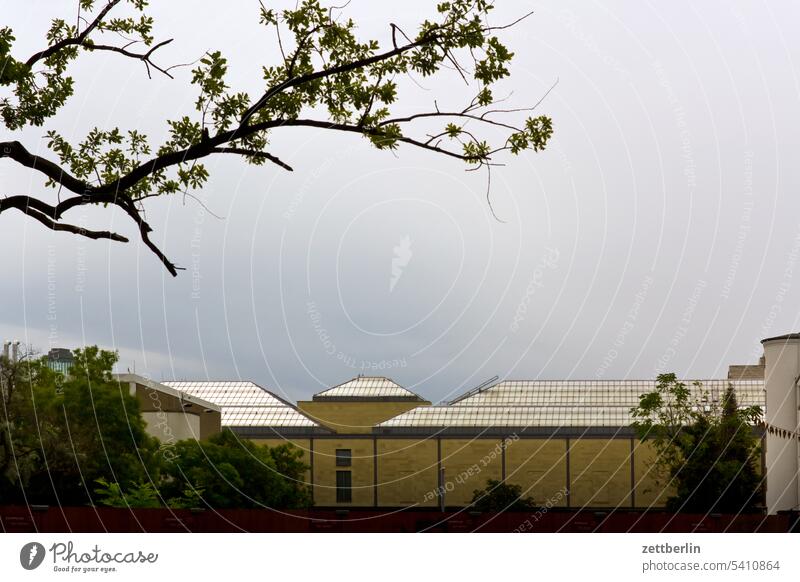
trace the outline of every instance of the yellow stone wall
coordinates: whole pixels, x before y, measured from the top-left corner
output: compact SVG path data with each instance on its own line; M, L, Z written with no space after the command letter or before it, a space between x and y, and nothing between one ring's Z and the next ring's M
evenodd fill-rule
M394 417L402 413L422 405L427 406L430 402L406 401L382 402L378 401L362 402L340 401L299 401L298 408L317 422L324 425L338 433L347 434L371 434L374 425Z
M634 496L631 498L631 440L627 438L520 438L505 440L505 474L507 482L521 486L525 495L532 497L537 504L558 507L567 507L566 487L569 473L569 506L574 507L643 507L661 507L672 491L663 491L650 467L654 452L651 445L634 440L633 461ZM397 507L402 506L435 507L439 505L438 443L436 437L400 438L346 437L332 435L314 437L314 503L320 507L374 506L376 498L379 507ZM484 488L488 479L502 479L503 438L459 438L441 437L441 464L444 469L444 493L446 506L467 506L472 499L474 490ZM350 470L352 475L352 503L336 503L336 470ZM276 446L290 442L304 452L303 461L311 465L309 438L285 440L279 438L253 439L255 443ZM353 464L349 467L335 467L335 449L351 449Z
M314 503L318 506L374 506L374 455L372 439L343 438L330 438L314 439ZM352 477L352 503L336 503L336 474L336 470L351 471ZM350 449L352 453L352 463L350 467L336 467L335 449Z
M485 439L445 439L441 440L442 454L441 462L444 469L444 477L445 501L447 506L466 506L472 501L474 490L484 489L488 479L500 480L502 475L502 455L500 451L501 443L501 438Z
M631 447L629 439L611 439L583 438L585 439L570 439L570 455L569 464L571 485L570 490L570 507L630 507L631 501Z
M378 505L388 507L416 505L422 507L435 507L439 504L437 492L438 480L437 455L437 442L434 437L426 440L412 439L377 439L378 491Z
M519 439L506 443L506 481L511 484L520 485L525 497L532 497L535 502L543 506L549 502L550 506L559 507L566 506L567 500L566 492L567 480L567 446L566 439Z
M635 506L641 508L663 506L670 495L674 494L674 488L667 488L659 484L659 478L651 464L655 454L654 448L650 443L635 441L636 445L634 449L635 491Z

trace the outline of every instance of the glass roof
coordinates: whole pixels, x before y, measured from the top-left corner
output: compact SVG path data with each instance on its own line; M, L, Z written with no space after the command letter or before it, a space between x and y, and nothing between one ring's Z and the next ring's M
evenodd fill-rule
M448 405L418 407L377 425L383 427L546 427L579 426L623 427L631 424L630 409L638 404L640 395L655 390L655 381L638 380L562 381L505 381L475 393L469 393ZM240 381L217 381L213 382L162 382L170 387L218 405L222 408L222 426L241 427L315 427L320 426L286 402L252 382ZM692 392L692 398L711 406L719 403L728 385L733 383L740 406L765 406L764 380L704 380L700 388L693 386L693 381L684 381ZM359 377L322 392L315 396L353 398L388 397L419 398L416 394L383 377Z
M265 426L288 427L314 427L318 425L310 419L291 407L286 406L282 407L227 407L222 409L222 426L246 427Z
M591 426L620 427L631 425L630 409L638 405L640 395L655 390L656 381L609 381L505 381L479 392L467 395L447 406L418 407L379 424L379 427L533 427ZM684 381L690 389L692 401L696 399L701 406L712 406L719 404L728 385L733 383L739 406L765 406L764 382L760 380L731 381L725 380L705 380L700 387L694 386L692 381Z
M429 407L423 406L404 413L379 424L378 427L517 427L608 426L620 427L629 425L631 421L628 407L614 406L549 406L545 407L523 406L433 406Z
M185 392L221 406L286 406L284 402L253 382L245 381L233 381L227 382L223 381L203 382L171 381L162 383L177 390Z
M399 385L390 379L383 377L373 377L361 376L352 379L344 383L315 394L315 398L319 397L326 398L330 397L373 398L384 398L389 397L412 398L422 400L417 394Z
M162 383L175 389L208 401L221 407L221 426L233 427L270 426L279 427L315 427L319 425L301 413L293 406L274 395L255 383L247 381L174 381Z
M655 390L657 382L642 380L616 380L578 381L504 381L482 391L453 401L451 406L621 406L629 408L638 404L640 395ZM702 380L700 389L693 385L693 381L684 381L694 397L701 399L705 395L710 403L719 402L729 384L733 385L736 392L738 403L743 406L765 406L764 380L743 380L739 381L719 380Z

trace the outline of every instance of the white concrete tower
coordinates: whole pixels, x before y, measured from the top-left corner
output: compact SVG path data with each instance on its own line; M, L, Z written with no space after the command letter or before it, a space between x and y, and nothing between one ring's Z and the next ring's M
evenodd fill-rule
M797 510L800 506L800 483L798 476L800 465L800 415L798 394L800 378L800 332L762 340L765 359L765 375L766 407L764 418L767 426L766 441L766 459L767 481L766 501L768 513L773 514L780 510Z

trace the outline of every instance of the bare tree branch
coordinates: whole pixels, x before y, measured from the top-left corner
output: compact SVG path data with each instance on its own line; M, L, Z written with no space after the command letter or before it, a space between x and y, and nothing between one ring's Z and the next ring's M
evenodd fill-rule
M182 269L169 260L164 254L152 241L149 235L153 230L142 216L132 200L126 197L108 194L93 194L73 197L65 200L54 206L48 204L34 197L22 195L0 198L0 213L10 208L14 208L35 219L49 228L56 231L64 231L95 239L107 239L123 242L129 242L128 238L106 231L94 231L68 224L57 222L66 211L77 206L92 204L112 204L122 209L131 217L139 229L141 238L144 243L160 260L172 276L177 276L177 271Z
M91 189L91 186L85 182L73 176L55 163L44 158L31 153L18 141L12 141L8 142L0 142L0 158L9 157L24 166L39 171L54 182L65 187L73 192L81 194Z
M38 221L46 227L52 230L72 233L92 239L107 239L122 242L129 242L129 239L119 234L108 231L96 231L73 225L64 223L56 222L49 217L32 206L26 208L17 206L13 206L25 214Z
M153 45L146 53L136 53L128 51L127 48L131 43L122 47L117 47L109 45L93 44L95 43L83 45L86 50L92 51L96 50L116 52L128 57L142 61L146 67L148 78L151 78L150 67L156 69L171 79L175 78L168 72L176 66L169 67L165 69L155 64L150 58L154 51L172 42L175 39L169 39Z

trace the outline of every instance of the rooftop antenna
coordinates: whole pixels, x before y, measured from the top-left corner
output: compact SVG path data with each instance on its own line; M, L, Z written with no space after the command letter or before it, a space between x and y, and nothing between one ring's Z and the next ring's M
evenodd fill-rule
M447 404L452 404L484 391L490 388L496 384L500 377L496 375L491 378L487 380L451 401Z

